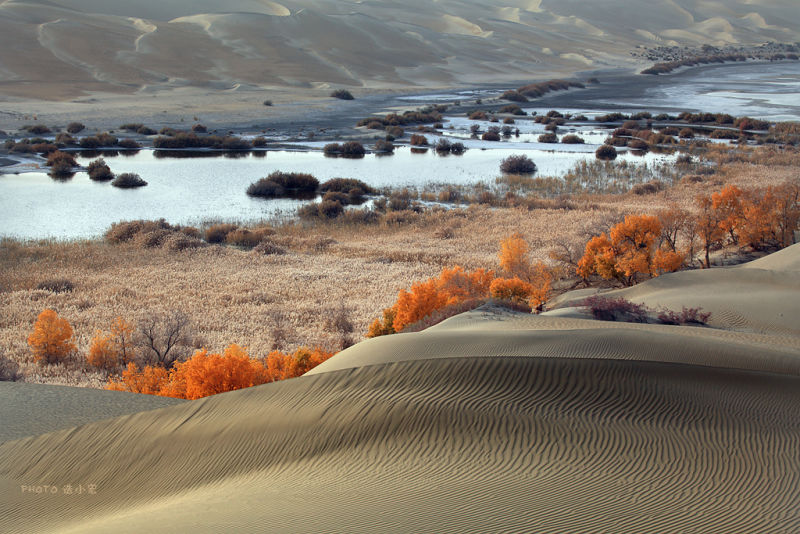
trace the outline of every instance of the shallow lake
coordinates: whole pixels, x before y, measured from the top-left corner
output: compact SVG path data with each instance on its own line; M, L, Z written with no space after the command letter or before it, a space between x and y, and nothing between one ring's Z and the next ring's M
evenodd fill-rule
M229 155L208 153L203 157L187 158L180 155L143 150L134 155L105 157L114 173L132 172L139 174L150 185L132 190L122 190L105 183L92 181L82 172L65 181L56 180L43 173L0 175L0 235L29 239L47 238L77 238L100 236L114 221L164 218L175 224L195 224L208 219L252 221L283 215L292 215L302 201L284 199L270 200L247 197L245 191L248 185L276 170L311 173L321 181L336 177L358 178L375 187L418 187L438 183L469 184L494 181L499 174L499 164L507 156L524 152L536 162L540 175L561 175L580 160L593 159L596 145L547 145L509 141L489 144L496 148L485 149L472 148L462 155L439 156L432 150L415 154L407 147L398 147L394 155L368 155L360 159L330 158L317 151L275 151ZM650 153L644 156L621 154L618 159L652 163L672 157ZM93 159L79 156L79 163L85 166ZM538 149L558 147L559 152Z

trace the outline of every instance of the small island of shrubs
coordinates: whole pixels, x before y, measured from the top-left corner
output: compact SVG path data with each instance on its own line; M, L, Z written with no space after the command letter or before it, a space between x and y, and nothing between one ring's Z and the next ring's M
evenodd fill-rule
M111 185L119 188L136 188L148 185L148 183L144 180L137 174L133 173L122 173L114 179L111 183Z

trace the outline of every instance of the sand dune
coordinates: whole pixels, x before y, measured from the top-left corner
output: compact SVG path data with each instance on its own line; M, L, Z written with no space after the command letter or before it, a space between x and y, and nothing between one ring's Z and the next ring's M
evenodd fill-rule
M539 316L484 309L457 316L424 332L383 337L348 349L303 377L0 444L0 530L11 532L209 532L232 531L321 532L519 531L542 532L797 532L800 528L797 442L800 437L800 325L770 317L761 322L772 327L756 332L753 316L743 312L747 328L702 328L604 323L581 318L574 312ZM761 307L794 314L800 247L796 246L747 266L706 271L677 273L624 291L649 301L676 297L721 305L723 292L731 309L742 304L736 285L745 280L749 298Z
M459 0L394 2L385 0L367 2L323 0L238 0L223 3L201 0L124 2L117 0L6 0L0 4L0 44L3 50L0 72L0 94L57 99L73 98L97 91L128 93L143 89L152 92L187 86L208 87L250 84L260 87L293 87L310 89L325 84L370 88L400 88L543 79L587 68L640 68L644 64L629 55L638 46L659 42L675 44L759 44L768 40L787 42L800 40L800 13L792 2L732 0L710 3L695 0L655 3L640 0L605 0L601 3L508 0L499 4Z

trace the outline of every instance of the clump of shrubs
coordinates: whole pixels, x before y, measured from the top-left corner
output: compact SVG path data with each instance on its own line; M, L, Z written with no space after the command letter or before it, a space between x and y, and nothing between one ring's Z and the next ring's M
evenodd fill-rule
M23 130L35 135L40 135L44 134L51 133L51 129L44 125L38 124L36 125L27 125L22 127L22 131Z
M513 104L511 105L507 105L499 109L497 113L509 113L515 115L522 116L527 114L517 105Z
M46 165L51 167L61 163L67 164L71 168L77 166L77 162L72 154L65 152L58 151L54 151L49 154L47 160Z
M100 158L91 162L88 167L88 174L91 180L102 181L113 180L115 176L103 158Z
M192 131L196 133L205 133L208 131L206 126L198 123L199 124L194 124L191 128Z
M326 155L347 157L352 158L359 158L364 156L366 152L362 144L356 141L349 141L341 144L335 143L326 144L323 150Z
M585 142L583 138L575 134L568 134L563 136L561 140L561 144L584 144Z
M208 243L222 243L226 241L227 235L238 229L238 225L227 223L222 223L209 226L205 231L205 238Z
M469 112L468 118L471 120L484 120L482 121L488 120L489 117L485 111L478 110L470 113Z
M638 184L634 185L631 191L637 195L641 195L654 194L664 190L665 187L662 181L657 180L653 180L646 183Z
M141 146L138 142L133 139L123 139L119 141L118 146L121 148L133 150L137 150L141 148Z
M145 186L149 184L144 180L137 174L133 173L122 173L115 178L111 183L111 185L116 187L123 188L135 188Z
M70 122L66 127L66 131L71 134L76 134L84 130L86 127L85 125L79 122Z
M387 140L379 140L375 142L374 148L375 152L385 154L390 154L394 152L394 145L391 141Z
M416 134L412 134L410 138L410 144L413 146L429 146L428 139L424 135Z
M53 279L40 282L36 287L37 290L43 290L58 294L72 292L74 289L74 284L70 280L64 279Z
M597 159L610 161L611 160L615 160L617 156L617 151L613 146L606 144L602 145L596 150L595 155Z
M331 97L343 100L353 100L354 96L346 89L338 89L333 91L330 95Z
M528 102L528 98L527 98L516 90L507 90L502 94L500 98L506 100L516 102Z
M556 134L552 132L550 132L539 135L537 139L539 143L558 143L558 138Z
M501 162L500 167L501 172L508 174L532 174L536 172L537 168L534 162L527 155L510 155Z
M491 128L485 132L481 135L481 139L485 141L500 141L501 137L498 129Z
M691 308L683 307L680 313L664 308L655 311L641 304L635 304L622 297L612 298L595 295L583 300L582 305L588 307L594 318L600 320L639 323L648 323L654 313L657 313L654 322L667 325L706 325L711 317L711 313L701 311L701 308Z
M583 83L571 81L554 79L549 81L531 84L518 88L517 91L524 96L531 98L536 98L542 96L547 93L553 91L566 90L572 88L582 88L586 87Z
M265 177L250 185L247 190L248 195L253 196L271 198L283 196L290 196L294 194L311 193L315 192L319 185L318 180L312 175L305 173L288 173L276 171Z

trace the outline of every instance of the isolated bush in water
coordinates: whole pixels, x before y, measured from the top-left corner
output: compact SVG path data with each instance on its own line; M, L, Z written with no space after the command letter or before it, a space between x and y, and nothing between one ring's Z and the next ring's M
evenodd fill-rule
M348 90L344 89L338 89L331 92L330 96L338 99L347 100L353 100L354 98L352 94Z
M568 134L563 136L561 140L562 144L584 144L584 139L579 136L575 134Z
M132 173L122 173L115 178L111 183L111 185L121 188L135 188L145 186L147 185L147 182L141 178L138 174Z
M555 133L549 132L551 133L546 133L539 135L537 139L539 143L558 143L558 138Z
M508 174L532 174L536 172L537 168L534 162L527 155L513 155L507 157L501 162L500 167L501 172Z
M312 193L317 190L319 183L315 177L306 173L288 173L276 171L265 177L250 185L247 190L247 195L272 198L290 193Z
M323 183L319 187L319 189L322 193L332 191L347 193L354 189L361 189L366 194L374 194L376 191L370 186L361 180L349 178L334 178Z
M101 181L112 180L114 179L114 175L109 167L103 158L100 158L91 162L88 167L88 174L91 180Z
M614 147L610 145L604 144L597 149L595 153L597 159L606 160L612 160L616 159L617 155L617 151Z

